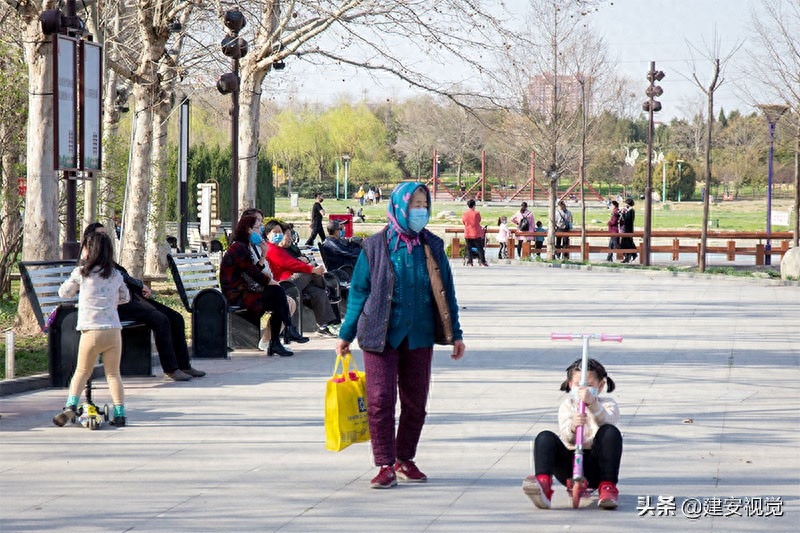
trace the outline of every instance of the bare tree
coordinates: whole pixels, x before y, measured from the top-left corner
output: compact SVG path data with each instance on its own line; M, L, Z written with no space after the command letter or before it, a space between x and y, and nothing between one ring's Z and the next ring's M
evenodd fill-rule
M515 111L509 117L509 122L518 134L518 142L536 152L539 166L543 169L549 182L547 258L552 261L555 251L555 211L558 182L561 176L574 169L574 162L580 152L582 133L582 92L591 103L596 92L603 85L599 81L605 61L605 44L589 30L585 16L600 5L600 1L531 0L530 33L522 37L522 45L509 48L506 63L510 67L504 74L504 88L510 99L507 105Z
M422 55L453 67L459 64L471 67L477 73L492 74L481 66L482 57L505 38L507 33L496 17L484 10L480 3L466 0L297 0L287 2L275 0L240 2L240 7L252 24L251 50L241 63L239 148L240 152L239 170L240 180L238 206L241 211L255 202L256 172L256 158L261 120L262 84L277 62L287 61L289 66L293 56L314 63L335 63L353 66L371 72L388 73L416 87L459 101L478 90L464 91L450 81L441 81L408 59ZM222 16L225 7L217 0L218 15Z
M714 111L714 93L724 82L724 70L727 63L740 47L739 43L724 57L720 59L720 40L714 31L711 43L706 43L703 51L689 44L689 49L693 59L697 52L711 63L711 76L706 86L699 78L696 62L692 59L692 70L691 77L694 82L707 97L707 122L704 157L705 161L705 182L703 198L703 218L701 232L700 254L698 269L701 273L705 271L706 263L707 237L711 188L712 165L711 154L713 139Z
M395 145L395 149L404 157L408 171L417 179L421 179L422 163L432 157L431 155L436 146L437 141L431 118L435 116L436 104L430 96L416 98L411 99L403 103L398 114L399 130Z

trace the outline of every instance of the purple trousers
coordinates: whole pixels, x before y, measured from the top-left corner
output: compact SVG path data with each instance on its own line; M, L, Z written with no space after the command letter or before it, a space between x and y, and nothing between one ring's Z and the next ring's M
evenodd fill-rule
M396 459L403 460L410 460L414 458L426 415L426 406L431 374L433 347L427 347L411 350L407 348L407 342L403 341L397 349L387 348L381 353L363 351L366 377L368 408L368 419L373 455L376 466L393 465ZM395 435L395 407L399 389L400 411L399 423Z

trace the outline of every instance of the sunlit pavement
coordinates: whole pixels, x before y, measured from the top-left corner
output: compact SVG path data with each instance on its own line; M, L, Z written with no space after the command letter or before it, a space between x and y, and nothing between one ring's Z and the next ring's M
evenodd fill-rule
M773 281L609 268L549 267L525 263L471 268L452 262L468 351L463 361L451 361L447 347L436 347L428 418L416 459L430 482L379 491L368 488L374 469L368 444L356 444L338 454L324 451L323 390L333 367L333 341L319 338L296 348L294 358L269 358L255 351L236 351L229 360L198 360L193 363L210 375L187 383L164 383L160 376L125 380L129 426L91 431L79 426L55 427L49 420L64 402L66 390L47 389L0 398L0 531L266 531L299 532L340 531L454 532L607 531L795 531L800 515L800 460L797 453L800 400L800 286ZM550 332L622 334L623 343L591 343L591 355L605 364L616 383L624 439L619 510L602 511L590 500L574 511L563 487L557 486L553 510L536 510L520 488L530 470L531 439L543 429L554 429L565 368L582 353L580 342L550 341ZM105 382L98 382L96 401L109 401Z

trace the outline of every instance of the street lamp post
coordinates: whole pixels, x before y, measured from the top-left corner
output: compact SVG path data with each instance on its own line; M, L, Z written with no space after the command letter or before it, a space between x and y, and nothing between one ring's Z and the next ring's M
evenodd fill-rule
M349 175L349 166L351 158L350 154L343 154L342 158L344 165L344 196L345 200L349 199L349 191L348 187Z
M335 186L335 195L337 202L340 198L340 172L339 159L334 162L336 163Z
M665 76L664 72L655 70L655 61L651 61L649 70L647 74L647 79L650 83L646 91L647 99L642 106L644 111L648 112L647 147L647 169L645 191L645 201L644 228L642 244L642 264L650 267L651 261L652 203L653 146L654 113L662 109L661 103L655 99L663 94L663 89L654 83L661 81Z
M664 206L666 202L666 181L667 165L667 161L665 160L662 167L662 193L661 198L662 206Z
M231 170L231 223L234 228L238 220L239 153L238 139L239 129L239 97L240 87L239 60L248 53L248 42L238 35L246 23L243 14L237 10L229 10L224 15L224 24L230 33L221 41L221 47L224 54L232 59L233 71L222 75L217 82L217 89L222 94L231 94L232 99L231 112L231 157L232 161Z
M766 239L765 250L765 265L771 265L771 221L772 199L773 166L774 148L774 136L776 124L781 117L790 107L782 104L772 104L770 105L759 105L757 106L764 114L768 124L769 132L768 180L767 185Z
M679 159L677 161L679 178L678 182L677 197L677 201L680 202L681 200L681 195L682 173L682 165L684 161Z

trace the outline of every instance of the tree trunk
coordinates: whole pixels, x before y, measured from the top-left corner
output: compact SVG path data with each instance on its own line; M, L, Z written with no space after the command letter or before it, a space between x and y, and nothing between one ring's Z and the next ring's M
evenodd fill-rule
M707 245L710 204L709 200L710 196L711 170L711 155L713 124L713 99L714 89L712 84L712 88L708 92L708 111L707 134L705 142L705 152L704 156L705 164L705 182L703 198L703 221L701 229L701 234L700 253L698 269L699 272L705 272L706 264Z
M255 71L256 63L249 61L243 61L241 86L240 91L239 150L239 173L240 181L238 189L239 194L238 203L239 213L248 208L256 207L257 167L258 143L260 131L260 110L261 86L267 72ZM234 227L237 221L232 221Z
M137 11L137 23L142 41L142 50L137 62L137 69L133 87L134 107L133 131L131 151L131 158L126 185L125 203L123 213L123 224L120 248L120 263L127 268L133 277L142 278L145 260L145 239L148 213L150 208L154 120L159 119L155 108L161 105L166 96L163 90L158 70L159 62L163 59L165 47L169 34L163 26L163 21L155 18L154 10L145 2L140 2Z
M166 216L167 180L167 157L168 153L167 122L170 110L168 100L163 99L160 105L156 107L154 114L153 133L152 172L150 188L151 192L150 208L147 219L147 233L145 263L145 274L152 276L162 276L167 270L166 255L170 250L166 242L165 220Z
M797 119L795 144L794 165L794 184L795 188L794 193L794 206L793 204L794 218L793 236L792 240L794 249L798 247L798 239L800 231L800 117L794 117Z
M101 164L102 170L97 177L98 189L98 206L97 215L100 221L109 228L113 227L115 199L113 181L109 175L110 157L110 152L107 148L111 141L116 142L116 137L118 133L118 129L120 114L116 109L116 86L119 80L118 75L112 70L106 70L107 78L105 86L105 91L103 107L103 136L104 148L101 155Z
M15 265L17 255L21 249L22 235L22 227L20 217L21 200L17 183L18 176L17 167L19 160L19 151L20 147L16 142L10 141L2 148L2 171L0 175L0 300L11 295L11 272ZM4 125L0 127L0 139L9 139L14 135Z
M152 124L153 118L151 94L148 88L137 84L133 91L136 111L132 125L134 129L133 142L131 148L131 160L126 185L125 202L123 210L122 229L120 248L120 263L127 268L133 277L142 278L145 250L145 231L150 201L150 184L152 153Z
M61 257L58 235L58 218L53 214L58 212L58 176L54 169L53 119L52 44L42 35L37 17L25 18L24 41L25 59L28 66L29 88L26 164L27 170L27 187L22 254L23 260L55 260ZM29 301L21 289L15 329L21 334L40 331Z
M103 108L103 118L102 129L105 149L101 153L102 160L101 165L102 170L97 178L98 198L98 217L103 224L110 228L114 225L115 206L117 202L114 193L113 180L109 178L110 152L107 148L111 139L116 140L121 112L117 108L117 86L121 79L114 69L106 69ZM121 2L116 4L111 25L113 35L119 35L121 30L122 11L124 7ZM117 43L112 40L105 48L108 59L118 60Z
M553 261L555 257L555 220L556 202L558 177L551 177L549 180L550 189L548 203L548 218L547 241L547 254L546 256L548 261Z

